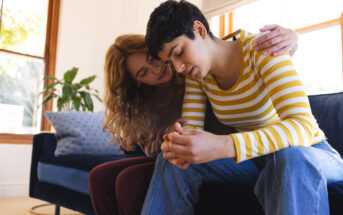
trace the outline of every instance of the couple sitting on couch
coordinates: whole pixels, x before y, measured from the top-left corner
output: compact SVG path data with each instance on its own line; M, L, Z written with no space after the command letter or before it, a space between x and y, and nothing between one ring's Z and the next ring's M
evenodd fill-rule
M293 31L274 25L264 27L262 31L271 31L253 35L241 30L237 40L224 41L213 36L205 18L197 7L185 1L167 1L156 8L150 17L145 38L141 35L125 35L118 37L107 53L105 65L105 94L106 116L104 128L118 138L120 146L127 151L135 149L136 143L148 157L133 158L105 163L94 168L89 175L90 194L95 212L100 215L111 214L191 214L198 199L198 190L204 182L219 182L250 186L255 184L255 193L266 214L329 214L327 184L343 179L343 161L336 151L326 142L324 134L318 126L312 114L307 97L287 51L294 54L297 38ZM236 133L228 135L216 135L203 131L206 98L208 99L218 120L224 124L235 128ZM177 73L185 73L184 77Z

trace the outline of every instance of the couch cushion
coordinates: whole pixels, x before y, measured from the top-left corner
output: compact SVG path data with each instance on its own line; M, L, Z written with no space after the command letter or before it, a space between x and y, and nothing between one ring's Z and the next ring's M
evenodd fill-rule
M328 185L328 189L329 193L334 194L339 194L343 196L343 181L338 181L340 182L336 182Z
M77 192L84 194L89 195L88 178L88 171L81 170L79 169L66 167L57 165L39 162L38 163L38 170L37 174L38 176L38 180L44 182L64 187Z
M321 95L317 95L309 96L310 103L313 114L317 120L319 126L324 132L327 138L329 143L342 155L343 155L343 100L343 92L339 93L327 94Z
M55 156L74 154L103 154L120 155L124 154L117 143L112 140L112 135L105 133L102 129L102 124L104 120L104 112L98 112L68 111L64 111L62 112L45 112L46 117L56 130L57 146L55 152Z
M39 181L40 181L60 186L78 192L89 195L88 180L88 174L91 169L100 164L109 161L124 159L132 156L98 155L69 155L67 156L53 157L49 159L42 160L38 162L37 176Z

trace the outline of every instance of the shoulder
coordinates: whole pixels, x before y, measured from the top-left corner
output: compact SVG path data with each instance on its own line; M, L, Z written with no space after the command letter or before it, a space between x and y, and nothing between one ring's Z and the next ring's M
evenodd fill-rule
M262 38L270 32L270 31L261 32L254 34L250 32L244 30L240 30L239 36L238 38L243 45L249 44L250 45L253 47L254 42Z

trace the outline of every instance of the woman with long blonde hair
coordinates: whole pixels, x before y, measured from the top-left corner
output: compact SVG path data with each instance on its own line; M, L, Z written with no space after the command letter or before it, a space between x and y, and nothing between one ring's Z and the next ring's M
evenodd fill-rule
M174 73L171 65L147 56L147 49L144 39L144 35L130 34L117 37L115 41L108 49L105 62L105 94L104 101L106 108L104 126L104 130L112 134L123 149L127 151L137 150L137 146L144 152L146 156L137 157L108 162L95 167L89 174L90 195L95 212L99 215L116 214L139 214L141 210L154 168L154 160L161 151L160 147L163 140L163 135L169 133L175 121L180 121L181 111L184 89L184 78ZM256 49L264 50L266 55L276 54L280 51L284 51L284 46L279 47L279 43L286 44L288 49L295 49L297 42L297 37L294 31L274 25L266 26L261 30L272 30L269 34L256 44Z
M148 157L155 158L160 151L159 144L162 140L161 137L165 133L168 126L181 116L181 109L183 89L177 90L179 85L183 86L184 82L183 77L176 75L169 64L164 64L162 61L154 60L146 56L147 50L145 44L143 35L124 35L117 38L115 43L109 49L106 56L105 69L105 97L104 101L106 108L106 116L103 128L117 138L120 145L125 151L132 151L138 145Z

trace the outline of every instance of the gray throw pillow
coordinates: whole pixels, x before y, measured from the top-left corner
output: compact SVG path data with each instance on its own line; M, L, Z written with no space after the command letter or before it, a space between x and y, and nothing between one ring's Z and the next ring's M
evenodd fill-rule
M119 155L123 155L124 153L120 148L118 144L111 140L111 135L105 133L102 129L102 125L104 118L104 112L95 112L69 111L64 111L62 112L45 112L45 115L56 131L57 146L55 152L55 156L75 154L96 154Z

